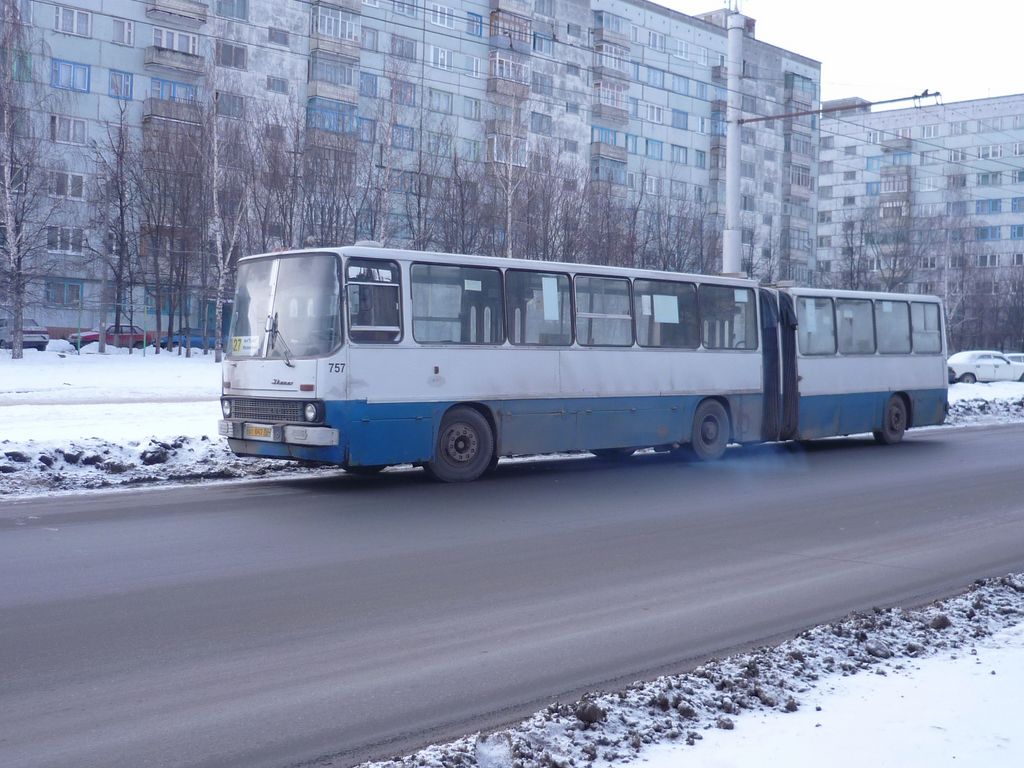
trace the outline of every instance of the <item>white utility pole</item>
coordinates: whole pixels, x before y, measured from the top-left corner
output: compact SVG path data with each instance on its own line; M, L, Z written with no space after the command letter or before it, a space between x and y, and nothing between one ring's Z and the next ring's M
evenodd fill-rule
M727 50L727 100L726 123L726 197L725 224L723 236L723 261L722 274L727 275L740 275L742 271L741 249L742 245L742 225L740 213L741 127L740 123L742 102L741 81L743 66L743 41L746 17L738 13L727 16L728 43Z

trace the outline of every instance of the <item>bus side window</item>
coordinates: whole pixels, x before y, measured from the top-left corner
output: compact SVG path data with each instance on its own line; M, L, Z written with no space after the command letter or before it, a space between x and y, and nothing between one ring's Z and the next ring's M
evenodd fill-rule
M919 302L911 302L911 322L913 334L913 348L915 352L924 353L941 353L941 333L939 308L938 304Z
M908 303L904 301L875 300L875 316L878 339L878 349L879 353L898 354L908 354L911 350L910 320Z
M830 355L836 353L836 337L832 299L827 298L807 297L797 297L798 335L800 354L809 355Z
M567 346L572 344L571 302L569 277L565 275L515 270L509 270L505 272L506 320L509 342L518 345L534 345Z
M873 354L875 350L875 336L872 304L870 300L837 298L836 303L838 349L841 354Z
M634 280L634 314L636 318L637 338L639 346L696 349L700 343L696 288L693 283L644 280Z
M758 345L756 304L754 300L754 292L750 289L727 286L704 284L698 288L698 303L703 345L709 349L757 350Z
M577 276L575 281L576 295L576 322L578 343L585 346L633 346L633 327L630 303L630 285L628 279L587 276Z
M400 341L402 335L401 320L400 272L397 263L367 259L349 259L346 270L346 288L347 292L350 339L355 342L372 343L388 343Z
M413 338L420 343L478 344L500 344L504 341L503 318L503 289L500 269L426 264L414 264L411 269Z

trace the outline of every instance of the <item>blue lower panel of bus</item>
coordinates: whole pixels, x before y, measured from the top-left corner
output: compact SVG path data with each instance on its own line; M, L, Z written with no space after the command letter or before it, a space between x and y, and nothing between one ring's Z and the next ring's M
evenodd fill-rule
M873 392L837 395L801 396L799 408L799 439L810 439L868 432L878 429L881 425L885 407L891 392ZM912 427L940 424L944 421L947 398L946 389L930 390L913 390L906 393L910 399L912 409L907 419Z
M685 396L479 401L491 414L497 427L502 455L518 455L622 447L660 446L689 440L694 412L704 396ZM430 461L443 414L455 403L444 402L372 404L365 402L327 402L326 422L339 429L341 437L339 446L321 447L250 441L231 441L234 451L244 454L367 466L385 464L416 463ZM873 431L880 426L888 392L806 397L800 398L799 437L805 439ZM728 396L735 440L745 441L760 440L761 395ZM946 390L910 391L913 426L942 423L945 414Z

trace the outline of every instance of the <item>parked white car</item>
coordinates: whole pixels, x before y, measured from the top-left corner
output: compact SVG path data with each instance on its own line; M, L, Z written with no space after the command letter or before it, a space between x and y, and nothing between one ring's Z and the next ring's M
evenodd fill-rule
M49 339L48 329L40 325L32 319L24 318L22 326L22 340L23 348L34 348L40 351L45 351ZM13 324L9 318L0 318L0 349L12 347L13 342Z
M967 383L1002 381L1024 381L1024 361L1018 362L1012 360L1006 355L997 351L963 351L950 356L947 362L951 381Z

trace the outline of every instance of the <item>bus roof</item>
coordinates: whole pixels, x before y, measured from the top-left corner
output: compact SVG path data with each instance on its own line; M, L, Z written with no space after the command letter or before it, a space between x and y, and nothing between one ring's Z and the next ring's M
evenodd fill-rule
M403 261L442 261L456 265L498 267L519 269L560 271L598 275L639 277L652 279L683 278L697 282L741 286L751 288L759 287L758 280L689 273L673 272L577 263L557 262L489 256L481 256L386 248L374 246L353 245L338 247L308 248L252 255L241 258L240 263L251 259L270 258L316 252L329 252L349 257L381 259L385 258Z

